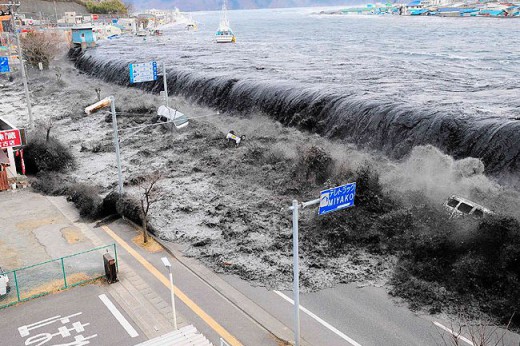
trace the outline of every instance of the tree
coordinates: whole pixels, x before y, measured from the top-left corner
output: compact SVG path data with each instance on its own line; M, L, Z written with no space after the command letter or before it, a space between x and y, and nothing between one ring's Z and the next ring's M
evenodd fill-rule
M122 1L118 0L106 0L101 2L91 1L87 1L86 6L87 10L91 13L106 14L124 14L124 15L128 14L128 7Z
M469 315L464 312L460 312L457 317L456 320L451 322L451 329L446 330L449 334L441 334L443 341L446 346L459 346L466 345L470 342L475 346L505 346L506 342L504 338L511 325L514 314L511 317L507 325L502 327L497 326L489 321L487 318L482 316L476 320L471 319Z
M134 10L134 6L132 2L128 1L124 1L123 3L126 8L127 12L128 15L129 13L129 15L133 13L135 9Z
M140 196L141 216L143 232L143 242L146 243L148 242L148 229L147 231L148 223L147 219L149 214L150 208L153 204L161 200L163 196L157 184L162 179L162 175L156 171L149 174L144 177L139 184L139 188L141 192Z
M48 117L39 118L36 122L37 126L40 128L44 129L46 132L46 142L48 143L50 139L50 134L51 130L54 126L54 119L50 116L46 116Z
M31 66L38 67L38 63L42 63L44 69L48 69L51 61L55 58L60 51L58 48L62 42L55 33L49 32L30 32L21 38L21 42L24 57Z

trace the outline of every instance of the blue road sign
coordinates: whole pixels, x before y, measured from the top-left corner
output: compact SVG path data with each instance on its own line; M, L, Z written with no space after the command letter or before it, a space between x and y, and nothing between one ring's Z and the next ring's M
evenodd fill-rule
M350 207L354 206L354 201L356 189L356 182L333 188L327 190L321 191L320 196L319 215L322 215L331 212Z
M157 80L157 62L153 61L147 63L129 64L130 79L130 83L136 83L141 82L152 81Z
M8 57L0 57L0 73L6 73L10 72L10 69Z

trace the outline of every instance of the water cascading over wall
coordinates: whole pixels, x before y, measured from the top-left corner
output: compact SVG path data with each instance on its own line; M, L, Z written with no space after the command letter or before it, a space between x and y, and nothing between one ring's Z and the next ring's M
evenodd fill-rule
M355 143L361 147L380 150L397 159L409 153L414 146L431 144L456 158L472 157L479 158L484 162L488 174L509 179L520 171L520 120L497 117L472 117L431 109L416 109L391 102L383 103L364 99L354 94L329 92L322 87L304 87L286 82L262 81L221 77L212 77L192 71L168 70L168 87L171 92L185 97L195 102L224 111L242 113L260 111L287 126L292 126L333 139L344 139ZM71 51L69 55L80 70L109 82L130 86L128 74L128 63L124 61L105 61L77 51ZM155 92L162 90L163 81L159 78L156 82L139 83L139 88Z

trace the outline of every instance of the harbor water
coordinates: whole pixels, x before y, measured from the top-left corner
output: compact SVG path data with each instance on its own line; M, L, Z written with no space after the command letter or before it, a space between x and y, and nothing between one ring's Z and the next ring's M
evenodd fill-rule
M228 17L237 38L237 44L216 44L213 37L219 21L219 12L194 13L193 17L199 24L199 31L188 31L181 25L165 28L163 36L136 37L132 36L98 42L98 46L76 56L76 67L113 83L128 84L128 63L154 60L166 63L170 91L211 107L240 114L262 112L284 124L332 138L353 142L362 147L380 150L394 158L404 157L415 145L433 144L454 157L476 157L482 159L488 173L499 176L519 172L520 163L520 20L495 18L450 18L394 16L321 15L314 13L321 9L282 9L268 10L230 11ZM161 91L161 80L156 83L145 83L139 87Z

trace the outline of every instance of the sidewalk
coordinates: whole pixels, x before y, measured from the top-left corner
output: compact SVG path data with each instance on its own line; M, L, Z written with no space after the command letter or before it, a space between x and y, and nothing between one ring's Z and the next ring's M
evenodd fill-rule
M0 267L7 271L92 249L101 246L111 244L112 240L102 240L91 226L77 221L80 217L74 206L66 201L65 197L47 197L25 189L11 192L3 192L0 201ZM173 331L171 302L162 299L135 269L118 256L119 270L119 282L103 286L125 312L143 332L147 339L156 338ZM42 265L36 272L24 271L20 274L26 282L28 277L39 285L47 284L47 277L57 282L61 279L50 269L49 273L40 272L48 268ZM103 260L100 253L99 256L90 256L87 262L79 263L79 267L94 267L99 273L103 273ZM178 329L189 325L183 315L177 314ZM125 253L122 249L117 248L118 252ZM17 309L17 305L6 309ZM37 298L30 302L38 302Z
M122 308L126 311L145 334L150 339L158 337L167 333L173 331L172 316L172 311L170 302L165 302L136 272L136 271L123 260L119 257L119 272L118 274L119 282L109 285L108 291ZM62 197L47 197L47 200L51 202L68 220L77 220L79 215L75 208ZM87 224L72 222L95 246L100 246L105 244ZM188 326L186 319L177 313L177 320L178 328Z
M287 345L287 340L292 340L292 333L290 329L196 260L184 257L173 243L165 243L155 252L147 251L135 243L133 238L139 234L134 226L120 219L103 226L79 222L79 216L75 207L64 198L43 196L29 191L8 195L0 203L0 210L10 211L0 215L0 224L9 226L0 231L0 250L10 252L10 263L8 267L3 261L8 256L0 257L0 265L12 269L57 257L100 246L116 244L119 269L119 282L112 284L103 284L103 289L129 318L140 331L140 336L150 340L158 340L175 337L169 287L168 271L162 263L161 257L170 257L174 278L177 324L179 330L192 331L191 325L216 346L223 339L231 346L254 345ZM103 271L102 253L96 253L92 263ZM24 303L9 310L16 314L24 313ZM23 238L11 237L9 229L14 229ZM52 310L42 299L41 308ZM37 303L39 299L33 299L31 303ZM71 306L83 304L79 301ZM70 292L79 290L73 287Z

